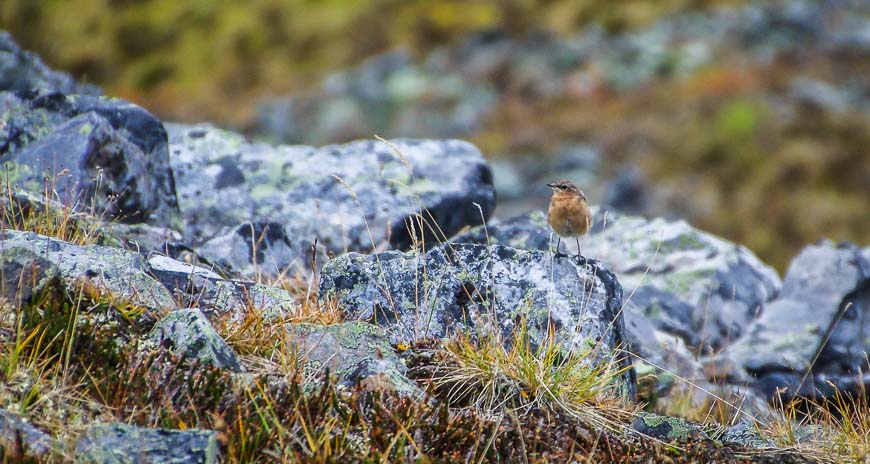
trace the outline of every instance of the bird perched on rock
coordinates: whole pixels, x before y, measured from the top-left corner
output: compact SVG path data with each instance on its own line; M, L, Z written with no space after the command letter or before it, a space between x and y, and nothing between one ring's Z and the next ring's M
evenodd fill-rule
M585 194L574 184L567 180L560 180L547 184L553 191L548 211L548 222L559 237L556 249L558 255L561 237L576 237L579 257L580 253L579 237L587 233L591 227L592 219Z

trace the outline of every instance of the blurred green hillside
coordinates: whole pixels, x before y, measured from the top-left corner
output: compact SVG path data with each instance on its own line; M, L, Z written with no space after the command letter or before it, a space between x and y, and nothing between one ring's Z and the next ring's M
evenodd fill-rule
M741 2L732 0L631 0L616 2L605 0L469 0L248 0L4 0L0 9L0 27L9 30L24 48L37 52L51 66L103 87L106 93L138 102L164 118L185 121L211 120L221 124L244 125L251 119L255 103L264 96L286 94L301 90L329 72L348 66L367 56L399 46L407 46L420 53L473 31L497 27L518 34L537 29L567 33L592 22L603 24L608 30L617 31L650 23L657 18L688 9Z

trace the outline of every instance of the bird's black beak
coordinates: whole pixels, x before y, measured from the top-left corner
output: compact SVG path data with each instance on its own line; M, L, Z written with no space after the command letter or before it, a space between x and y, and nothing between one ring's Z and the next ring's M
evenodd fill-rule
M555 188L555 184L553 183L550 183L546 184L546 185L551 188Z

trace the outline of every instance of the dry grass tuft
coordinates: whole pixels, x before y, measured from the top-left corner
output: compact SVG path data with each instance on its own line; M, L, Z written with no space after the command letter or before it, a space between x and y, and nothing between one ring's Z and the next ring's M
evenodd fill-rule
M593 363L591 351L566 353L550 333L538 347L532 346L526 325L522 324L511 343L505 344L499 336L480 337L477 341L460 334L442 342L431 358L438 360L428 368L428 379L436 394L453 407L470 407L486 416L518 415L523 416L534 410L558 411L583 423L615 432L624 432L626 422L634 411L624 403L617 390L619 378L625 371L618 365L615 357Z
M12 184L7 170L3 183L3 197L0 201L0 228L30 231L80 245L89 245L98 243L103 236L104 224L103 215L97 216L75 210L75 206L67 205L55 200L55 194L53 186L54 180L50 178L45 179L40 196L22 190Z

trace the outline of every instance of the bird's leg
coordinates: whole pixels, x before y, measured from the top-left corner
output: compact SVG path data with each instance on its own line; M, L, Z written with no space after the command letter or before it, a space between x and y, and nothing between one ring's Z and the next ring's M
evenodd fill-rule
M579 259L581 256L580 250L580 246L579 237L576 237L577 249L577 258Z
M556 253L555 253L558 257L560 250L561 236L558 236L557 234L557 242Z

